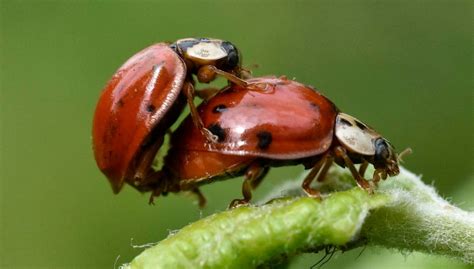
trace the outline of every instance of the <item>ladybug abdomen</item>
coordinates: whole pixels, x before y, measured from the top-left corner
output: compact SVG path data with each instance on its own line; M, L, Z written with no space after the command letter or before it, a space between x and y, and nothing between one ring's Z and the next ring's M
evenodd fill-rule
M214 144L205 143L202 137L194 127L189 118L177 131L174 146L192 150L205 150L218 152L226 154L256 156L274 159L290 159L303 158L319 154L327 150L332 142L337 109L329 100L314 90L297 82L283 78L266 77L249 80L252 86L245 88L234 85L216 95L206 103L198 107L205 126L218 138L218 142Z
M239 176L243 170L249 163L255 159L254 157L245 156L229 155L222 154L217 152L187 150L174 148L169 151L165 159L165 168L173 176L171 177L179 180L182 189L187 189L187 185L192 186L209 183L212 181L232 177Z

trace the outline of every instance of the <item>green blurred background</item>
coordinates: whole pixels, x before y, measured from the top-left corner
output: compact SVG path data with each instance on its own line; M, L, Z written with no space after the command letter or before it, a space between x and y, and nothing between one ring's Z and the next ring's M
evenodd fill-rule
M405 158L407 168L424 176L425 182L434 184L441 194L468 210L474 209L473 159L473 92L472 1L256 1L85 1L57 2L1 1L1 50L0 215L1 232L0 266L8 268L112 268L117 257L119 264L129 261L142 250L130 245L158 241L166 237L170 232L202 217L224 209L230 200L240 196L240 178L206 186L202 189L208 199L208 207L201 212L189 197L176 195L158 199L155 206L147 206L148 195L142 195L128 187L119 195L113 195L108 182L96 167L91 148L91 122L96 102L102 88L117 68L132 54L153 43L187 37L214 37L234 41L244 54L244 65L258 64L255 75L282 74L318 88L342 109L375 127L399 149L410 146L415 152ZM457 261L368 247L358 259L359 249L337 256L323 268L366 268L370 266L392 268L468 268ZM288 167L273 170L256 194L257 199L283 180L298 177L302 167ZM307 268L321 258L321 254L306 254L296 259L293 268Z

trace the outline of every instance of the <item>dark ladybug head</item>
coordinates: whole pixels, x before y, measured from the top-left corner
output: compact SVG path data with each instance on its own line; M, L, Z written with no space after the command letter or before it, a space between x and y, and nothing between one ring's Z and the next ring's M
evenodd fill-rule
M375 152L374 157L374 166L376 169L380 168L386 170L390 176L396 176L399 172L398 161L397 154L396 154L393 146L388 141L381 137L374 141Z

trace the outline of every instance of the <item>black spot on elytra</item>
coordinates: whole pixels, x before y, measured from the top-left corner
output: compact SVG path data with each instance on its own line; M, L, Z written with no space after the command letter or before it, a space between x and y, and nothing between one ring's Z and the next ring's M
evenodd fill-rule
M152 104L148 104L146 107L147 112L151 112L155 111L156 107Z
M356 120L355 121L355 122L358 128L361 128L359 129L364 130L368 128L363 124L360 122Z
M343 125L352 126L352 123L347 120L343 118L340 118L340 121Z
M124 105L124 101L121 99L119 99L119 101L117 103L119 107L123 107Z
M218 137L218 142L223 142L225 139L226 135L225 131L219 124L216 123L209 125L207 128L210 132Z
M270 132L266 131L262 131L258 133L257 132L258 144L258 148L264 150L268 148L272 142L272 135Z
M214 113L221 113L227 110L227 108L224 104L220 104L216 106L215 106L212 111Z
M313 109L318 110L319 110L319 105L315 104L317 103L311 102L310 101L310 105Z

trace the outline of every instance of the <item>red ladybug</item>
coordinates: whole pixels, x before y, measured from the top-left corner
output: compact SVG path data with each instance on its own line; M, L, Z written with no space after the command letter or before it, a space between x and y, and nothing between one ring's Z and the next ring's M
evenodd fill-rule
M192 118L188 117L172 136L171 147L165 159L165 166L159 174L162 178L157 180L153 195L157 196L169 192L192 191L199 195L201 206L206 201L198 189L200 185L245 174L242 190L244 198L232 201L231 206L247 203L251 198L251 190L257 186L271 167L301 164L311 171L303 182L302 187L308 195L319 197L319 192L309 186L315 178L319 181L323 180L330 166L335 162L340 166L349 168L358 185L365 189L371 189L370 183L362 177L368 164L372 163L376 169L372 179L376 180L399 174L398 159L393 147L386 139L365 124L353 117L340 112L332 102L319 93L300 83L284 78L267 77L248 80L254 85L260 85L260 90L233 85L222 91L199 107L199 114L206 128L219 138L216 144L209 144L192 122ZM354 163L361 163L359 170L354 167Z
M233 83L241 85L247 85L240 77L245 77L245 73L240 66L240 57L237 48L229 42L220 40L203 38L199 39L190 38L179 40L173 44L159 43L144 49L133 56L120 67L106 86L101 95L95 111L92 134L95 159L100 170L107 176L115 193L119 193L125 181L141 191L150 191L149 180L153 181L153 170L151 166L157 152L163 142L164 135L169 128L177 119L187 102L190 107L192 119L201 133L210 141L216 138L204 128L193 103L195 82L191 75L195 74L200 82L207 83L215 79L216 74L223 76Z

